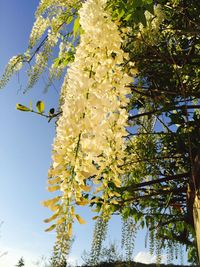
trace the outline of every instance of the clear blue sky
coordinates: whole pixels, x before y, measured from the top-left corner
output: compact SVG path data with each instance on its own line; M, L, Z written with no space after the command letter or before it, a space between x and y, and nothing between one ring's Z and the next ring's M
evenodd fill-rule
M35 266L31 263L43 255L49 257L53 246L55 235L52 233L45 233L44 230L46 226L42 221L50 215L49 211L40 204L41 201L47 199L52 196L46 191L46 185L47 173L51 160L51 145L53 141L55 128L54 123L49 123L44 119L33 114L17 111L15 107L16 103L27 104L32 100L34 103L38 100L43 100L46 104L47 108L56 107L59 95L52 87L47 94L43 93L44 82L42 81L37 84L34 89L24 95L20 88L25 86L24 74L22 72L19 77L15 76L4 89L0 91L0 218L4 223L0 230L1 231L0 244L0 252L6 251L9 253L0 259L0 267L10 267L15 265L20 257L23 256L28 267ZM30 32L34 21L34 12L39 2L38 0L0 0L0 74L2 74L5 65L12 56L24 52L26 49ZM71 258L75 259L79 259L84 249L89 250L92 235L93 223L91 219L92 215L85 209L80 211L83 217L87 220L87 224L83 226L75 225L75 230L76 240L71 253ZM112 240L120 240L120 219L115 219L111 222L109 235ZM135 255L145 250L143 245L145 233L140 233L136 244ZM146 253L142 258L147 257Z

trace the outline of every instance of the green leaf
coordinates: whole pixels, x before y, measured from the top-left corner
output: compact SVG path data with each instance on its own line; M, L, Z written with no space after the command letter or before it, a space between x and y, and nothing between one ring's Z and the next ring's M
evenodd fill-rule
M70 51L66 53L65 56L65 57L62 63L65 65L63 66L65 66L69 65L67 64L73 61L74 59L74 53Z
M49 218L44 220L45 223L48 223L56 219L59 215L60 214L56 213L54 214Z
M124 20L126 21L130 21L129 20L132 16L132 14L128 14L125 18Z
M118 17L118 19L120 19L124 16L125 12L125 10L123 9L119 12Z
M144 4L142 0L134 0L133 2L132 0L131 6L134 10L135 9L139 7L143 6L143 4Z
M153 4L153 0L144 0L142 1L146 4Z
M45 108L45 105L43 101L38 101L36 104L37 109L39 113L43 113Z
M78 220L79 224L86 224L86 222L80 215L76 214L75 215L76 219Z
M33 105L31 100L29 105L31 110L33 109Z
M30 112L31 110L27 107L21 104L16 104L16 109L21 111Z
M51 116L54 115L55 111L54 107L53 109L52 107L49 111L49 115Z
M154 7L153 3L145 6L146 10L150 12L150 13L154 15Z
M54 66L57 67L60 65L60 59L59 58L55 58L54 61Z
M47 232L51 231L56 228L56 224L51 225L49 228L48 228L44 231Z
M77 17L74 22L73 32L74 36L76 36L78 31L80 27L80 21L79 23L80 19L81 18Z
M142 23L145 28L147 24L145 15L143 10L142 9L138 9L136 13L135 14L138 20L138 21Z
M70 24L72 22L73 18L73 16L69 16L66 21L66 24Z

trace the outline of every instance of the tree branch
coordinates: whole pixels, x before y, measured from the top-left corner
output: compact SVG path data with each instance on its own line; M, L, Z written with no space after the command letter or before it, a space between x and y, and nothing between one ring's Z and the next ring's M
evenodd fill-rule
M181 106L176 106L172 107L164 108L157 110L153 110L139 114L133 115L129 115L129 120L132 120L140 117L147 116L160 113L165 112L167 112L175 110L193 109L199 109L200 107L200 105L183 105Z
M152 196L156 196L167 195L170 193L175 193L173 194L179 195L187 192L187 188L185 187L181 188L177 188L169 190L162 190L158 192L148 194L140 195L128 198L129 199L125 199L121 201L120 200L121 204L122 204L126 202L138 201L140 199L152 198ZM159 201L159 200L160 199L156 200Z
M133 185L126 187L121 188L124 190L130 191L141 187L148 186L156 184L170 181L175 180L179 180L183 178L188 179L187 175L188 177L190 174L191 173L187 172L186 173L174 175L172 176L166 176L168 177L158 179L145 182L137 184L133 184Z

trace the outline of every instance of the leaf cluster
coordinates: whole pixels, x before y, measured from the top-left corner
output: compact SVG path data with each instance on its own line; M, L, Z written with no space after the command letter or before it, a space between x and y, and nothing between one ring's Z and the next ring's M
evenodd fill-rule
M159 244L162 248L166 247L169 241L185 244L188 251L188 258L191 262L195 262L197 258L194 254L195 241L194 224L192 212L192 206L195 188L199 186L199 178L194 179L194 170L198 164L200 144L199 133L199 100L200 94L199 75L200 37L198 33L200 28L200 19L197 10L200 10L200 3L194 0L189 2L180 0L178 1L157 1L157 5L151 15L146 13L147 23L142 25L133 24L125 39L124 50L130 54L130 62L136 66L138 73L135 78L135 82L131 85L132 93L129 109L129 135L127 139L128 150L133 159L129 158L123 168L127 169L127 175L124 185L121 189L121 206L118 210L127 217L133 216L135 220L140 222L142 227L145 226L156 233L157 238L163 241ZM129 5L128 1L125 5Z

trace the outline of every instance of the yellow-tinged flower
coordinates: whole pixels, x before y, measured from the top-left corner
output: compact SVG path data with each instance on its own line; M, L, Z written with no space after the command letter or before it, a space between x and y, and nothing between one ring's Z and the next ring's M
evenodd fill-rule
M59 189L62 195L58 203L63 206L56 224L62 224L65 218L68 229L68 236L72 235L72 223L76 217L80 224L86 222L70 207L75 203L79 205L85 205L92 202L83 196L85 192L89 193L93 190L97 190L94 196L101 195L104 199L101 211L108 217L112 211L109 208L109 198L118 195L114 192L110 193L108 185L112 181L117 187L121 186L123 172L118 166L123 164L125 156L125 145L123 137L126 135L125 127L127 123L128 114L124 108L128 104L127 94L131 93L127 86L133 79L123 72L122 63L128 57L121 49L122 41L116 24L112 21L110 13L105 8L106 4L106 0L87 0L83 5L79 12L80 18L80 23L84 32L81 36L80 43L77 49L74 61L71 65L65 78L62 88L62 115L57 122L56 135L53 146L52 158L53 162L49 174L49 190L52 191ZM117 201L112 199L113 203Z

